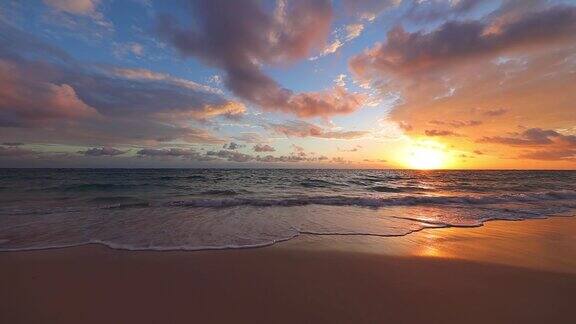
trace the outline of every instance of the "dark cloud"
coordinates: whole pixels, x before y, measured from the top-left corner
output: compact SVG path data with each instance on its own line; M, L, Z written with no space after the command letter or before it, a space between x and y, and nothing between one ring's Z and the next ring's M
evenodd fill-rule
M225 149L232 150L236 150L244 146L245 145L241 145L234 142L230 142L229 144L224 144L223 148Z
M24 145L24 143L18 142L6 142L2 143L2 145L7 146L20 146Z
M77 153L87 156L114 156L121 155L127 153L127 151L123 151L112 147L100 147L96 148L90 148L84 151L80 151Z
M364 131L334 131L326 130L319 126L303 121L290 121L283 124L269 124L267 127L276 133L284 135L288 137L316 137L321 138L344 139L351 139L360 138L367 135L370 132Z
M265 64L273 65L284 64L309 56L313 49L320 48L324 43L329 32L333 14L330 0L279 2L275 10L269 10L258 1L197 0L188 2L192 5L192 27L186 28L179 26L175 17L161 16L158 20L158 33L162 39L175 47L181 55L197 57L209 64L224 69L226 73L225 84L235 94L256 104L265 110L291 113L301 117L327 116L350 113L361 107L365 97L355 93L349 93L343 88L336 88L332 90L297 94L281 86L262 71L261 66Z
M192 149L171 148L163 149L146 148L138 151L137 155L141 157L164 158L179 158L194 161L210 161L215 160Z
M255 146L254 144L253 150L256 152L273 152L277 150L273 147L267 144L256 144Z
M449 137L447 136L459 137L463 136L463 135L456 133L452 131L446 130L439 130L434 129L430 130L425 130L425 134L426 136L435 137L435 136L442 137Z
M576 31L576 7L558 6L537 11L528 12L518 15L493 19L488 22L476 21L448 21L436 29L430 32L419 31L411 33L406 31L400 26L393 28L388 34L386 42L364 52L352 58L350 62L351 67L358 76L370 78L370 74L394 73L401 74L411 74L456 64L461 61L485 55L501 53L506 50L535 47L544 44L550 44L565 39L573 39Z

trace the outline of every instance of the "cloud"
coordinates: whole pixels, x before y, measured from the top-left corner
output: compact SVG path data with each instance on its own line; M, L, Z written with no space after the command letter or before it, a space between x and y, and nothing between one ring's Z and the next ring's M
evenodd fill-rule
M347 149L345 149L337 148L337 151L342 152L355 152L359 151L362 147L361 145L357 145L351 148Z
M251 155L238 152L229 150L221 150L219 151L210 151L206 152L206 156L216 157L227 160L227 161L236 162L247 162L252 161L256 158L252 156Z
M7 146L20 146L24 145L24 143L18 142L6 142L2 143L2 145Z
M306 155L305 153L305 149L301 146L294 144L292 144L291 147L294 151L295 152L299 155Z
M0 146L0 157L16 157L32 155L38 154L39 153L31 150L23 149L16 147L6 147Z
M565 135L553 130L549 130L538 128L529 128L520 133L514 133L509 136L501 136L483 137L476 141L480 143L489 143L516 147L520 147L526 150L516 156L517 159L527 159L549 161L572 161L576 159L576 135Z
M293 154L291 155L284 155L276 157L271 155L261 156L256 156L255 160L259 162L266 163L288 163L311 162L324 162L328 160L328 157L324 156L315 156L297 155Z
M507 113L508 111L507 109L503 108L496 108L494 109L489 109L482 112L485 116L487 116L494 117L503 115Z
M400 121L398 124L399 127L404 131L411 131L413 128L413 126L403 121Z
M468 12L482 3L482 1L474 0L459 0L455 1L412 1L406 14L405 17L417 23L436 21L437 20L451 18L457 18L458 16Z
M223 96L219 90L191 81L144 69L135 69L83 63L76 60L63 51L9 25L0 20L0 32L7 37L0 38L0 127L4 127L4 136L32 142L81 143L85 140L91 144L110 145L127 142L136 143L164 142L178 140L193 142L218 143L222 141L208 132L191 126L190 121L203 121L217 117L240 118L247 109L242 103L230 100ZM27 128L27 132L18 129Z
M442 126L443 125L449 126L457 128L466 127L478 126L482 124L482 122L477 120L456 120L446 121L436 120L432 120L428 122L430 123L430 124Z
M80 151L77 153L87 156L114 156L121 155L127 153L127 151L123 151L112 147L101 147L97 148L90 148L84 151Z
M560 161L565 160L576 161L576 149L552 149L550 150L541 150L530 152L524 153L519 155L518 158L523 159L528 159L550 161Z
M430 130L425 130L425 135L427 136L434 137L436 136L441 137L445 137L450 136L459 137L463 136L463 135L456 133L452 131L446 130L439 130L434 129Z
M309 60L316 60L322 57L332 54L336 53L342 46L360 36L364 29L364 25L360 23L356 23L352 24L349 24L335 30L333 34L334 39L323 48L317 56L310 57Z
M242 145L240 145L234 142L232 142L228 144L224 144L224 149L232 150L236 150L244 146Z
M136 154L141 157L149 157L172 158L181 158L193 160L198 161L207 161L211 160L202 155L202 154L191 149L170 148L164 149L160 149L146 148L138 151Z
M130 42L126 43L117 43L113 45L113 54L118 57L123 57L128 55L129 54L139 57L142 57L144 54L144 47L142 44L135 42Z
M319 48L324 42L329 32L332 19L332 7L329 1L279 1L275 10L268 10L257 1L217 1L200 0L193 2L192 19L194 27L186 28L179 26L175 17L161 16L158 20L158 33L163 40L175 47L183 57L196 57L208 64L222 69L226 72L225 84L234 94L255 104L264 110L290 113L300 117L330 116L338 114L348 114L360 108L364 99L362 95L337 88L319 92L297 93L282 87L262 71L262 66L285 64L307 57L315 48Z
M563 135L553 130L546 130L538 128L530 128L519 134L512 134L515 136L501 136L483 137L476 142L481 143L491 143L518 146L536 146L553 144L570 146L571 147L576 147L576 135Z
M77 119L97 116L97 111L79 98L74 88L67 84L57 84L39 79L27 78L26 67L20 66L9 61L0 59L0 126L27 126L41 123L48 120L59 119Z
M508 50L532 48L542 44L551 44L564 40L571 39L576 31L576 7L556 6L539 11L525 13L512 19L494 19L485 23L478 21L448 21L436 29L430 32L417 31L412 33L406 31L400 26L393 28L388 34L386 42L378 45L352 58L350 64L353 71L361 77L370 77L371 73L380 74L384 73L407 74L412 74L457 64L463 61L481 56L499 54Z
M236 136L231 137L239 141L241 141L247 143L264 143L269 141L269 139L264 137L257 133L249 132L240 133L240 134Z
M256 152L273 152L277 150L273 147L267 144L257 144L253 146L253 150Z
M90 33L92 37L103 37L97 30L113 31L114 27L112 23L106 19L103 13L98 10L99 0L43 0L44 3L52 9L51 13L45 16L46 21L66 27L72 30L82 38L85 32Z
M92 14L95 10L100 0L43 0L46 4L57 10L65 12L72 14L83 15Z
M538 126L543 129L554 128L559 129L571 127L576 121L573 104L576 99L576 62L574 58L576 20L572 19L576 14L576 6L554 6L552 2L516 1L518 6L514 8L506 5L511 1L505 1L503 6L491 12L477 10L473 16L449 16L458 20L441 22L419 26L410 24L410 32L401 28L391 29L389 37L356 56L349 63L357 83L366 83L385 98L392 94L402 98L392 105L388 118L393 121L406 123L411 126L414 133L422 133L431 128L451 130L469 138L488 137L510 137L517 141L522 138L515 135L504 135L511 125L524 124ZM451 144L469 145L463 136L442 139ZM507 149L506 155L519 154L522 145ZM429 121L439 119L438 127L431 127ZM466 124L470 120L475 120L483 125ZM489 151L496 154L498 147ZM483 15L476 19L477 13Z
M370 132L364 131L354 131L326 130L319 126L303 121L290 121L283 124L269 124L267 127L276 133L284 135L288 137L316 137L321 138L344 139L354 139L366 136Z
M368 21L372 21L383 12L387 10L395 7L399 5L403 0L343 0L344 7L346 12L351 14L362 20Z
M357 23L355 24L350 24L345 26L346 35L345 39L346 41L350 41L360 36L360 35L364 29L364 25L362 24Z

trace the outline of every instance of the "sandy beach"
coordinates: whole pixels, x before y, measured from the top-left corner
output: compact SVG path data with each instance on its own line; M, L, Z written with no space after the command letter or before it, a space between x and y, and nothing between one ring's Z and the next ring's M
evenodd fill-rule
M553 218L518 222L491 221L481 228L453 228L426 230L403 237L306 236L270 247L244 250L155 252L114 250L98 245L30 252L5 252L0 254L0 323L176 323L374 323L378 322L399 323L574 323L576 316L573 309L576 292L576 248L573 243L576 236L576 218Z

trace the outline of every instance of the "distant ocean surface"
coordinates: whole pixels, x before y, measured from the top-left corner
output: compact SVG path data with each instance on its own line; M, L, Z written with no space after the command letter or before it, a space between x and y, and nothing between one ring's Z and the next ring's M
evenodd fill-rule
M268 245L304 234L326 234L400 236L426 228L454 226L479 226L490 220L517 220L576 215L576 171L409 171L387 170L317 170L243 169L225 170L171 169L0 169L0 250L27 250L100 243L115 248L141 250L190 250L252 247Z

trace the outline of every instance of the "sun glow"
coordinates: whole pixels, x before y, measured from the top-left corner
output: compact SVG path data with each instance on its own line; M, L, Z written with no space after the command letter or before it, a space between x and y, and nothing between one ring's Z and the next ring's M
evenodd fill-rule
M403 157L402 164L409 168L416 169L434 169L445 168L448 163L448 154L446 153L443 145L433 141L416 141L408 148Z

